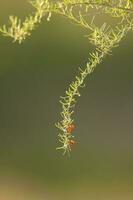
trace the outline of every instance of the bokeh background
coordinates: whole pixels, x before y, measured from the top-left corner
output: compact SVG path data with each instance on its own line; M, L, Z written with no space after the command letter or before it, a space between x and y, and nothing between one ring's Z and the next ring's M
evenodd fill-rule
M53 16L50 22L43 22L23 44L12 43L10 39L4 38L1 34L0 41L0 200L90 200L133 200L133 130L133 92L132 88L133 82L133 58L132 53L133 45L132 32L128 35L118 48L113 50L113 55L105 59L104 61L86 81L86 87L81 91L82 95L77 104L75 111L75 117L77 145L74 147L70 158L64 156L59 152L55 150L58 142L57 138L58 132L54 125L59 119L59 113L61 110L59 102L59 96L63 95L69 84L76 74L79 66L82 66L86 62L89 52L93 49L86 37L82 37L87 33L62 17L58 16ZM8 23L8 15L18 15L23 18L32 10L31 6L27 3L27 0L20 1L16 0L0 0L0 24Z

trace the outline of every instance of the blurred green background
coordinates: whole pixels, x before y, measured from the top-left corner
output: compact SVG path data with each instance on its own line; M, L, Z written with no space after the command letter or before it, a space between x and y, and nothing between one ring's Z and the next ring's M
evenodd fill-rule
M82 95L77 104L75 111L75 118L76 128L75 133L77 140L77 144L74 148L70 158L63 157L61 153L56 151L58 131L53 124L59 120L59 113L61 110L59 102L59 98L65 91L77 73L78 67L83 65L87 60L89 52L93 49L85 37L86 32L71 23L66 19L60 16L53 16L50 22L44 21L21 46L16 43L12 43L9 38L0 37L0 200L64 200L69 199L84 200L133 200L133 125L132 121L133 115L133 92L132 88L133 82L133 61L132 52L133 46L132 33L128 34L127 38L123 41L119 47L113 51L113 56L108 57L104 61L86 81L86 87L81 91ZM9 15L18 15L23 18L32 11L32 7L27 3L27 0L20 1L16 0L0 0L0 25L7 23Z

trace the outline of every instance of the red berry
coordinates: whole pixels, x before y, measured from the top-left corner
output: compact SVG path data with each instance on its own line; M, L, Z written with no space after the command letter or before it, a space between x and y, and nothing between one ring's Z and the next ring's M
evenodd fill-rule
M74 124L70 124L67 128L68 129L66 129L68 133L70 133L74 130L75 126Z
M76 144L76 141L75 140L71 140L69 141L70 145L72 145Z

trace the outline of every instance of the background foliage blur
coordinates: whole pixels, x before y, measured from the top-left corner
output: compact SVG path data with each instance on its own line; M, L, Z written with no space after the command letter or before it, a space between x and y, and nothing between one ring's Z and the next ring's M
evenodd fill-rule
M105 60L86 81L86 86L82 91L82 96L79 100L75 112L75 119L76 127L75 134L77 138L77 143L72 152L71 158L63 157L60 152L56 151L58 131L53 124L58 121L60 109L59 100L59 96L63 95L67 87L76 74L79 66L85 63L89 52L93 49L85 37L86 32L71 23L67 20L59 16L53 16L50 22L44 21L21 46L16 43L12 43L9 38L0 37L0 126L0 199L9 200L15 199L36 200L77 199L106 200L133 199L133 158L133 136L132 132L133 128L132 124L133 112L133 99L132 84L133 86L132 50L133 46L132 33L121 43L120 47L115 49L112 56L105 59ZM17 1L2 0L0 3L0 25L7 23L9 15L18 15L23 18L32 11L32 7L27 3L27 0Z

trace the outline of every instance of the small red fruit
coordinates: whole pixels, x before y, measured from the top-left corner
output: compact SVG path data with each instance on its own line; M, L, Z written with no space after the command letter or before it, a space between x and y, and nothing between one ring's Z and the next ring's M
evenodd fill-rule
M74 124L71 124L67 127L66 131L67 129L67 133L71 133L75 128L75 125Z
M69 141L70 145L72 145L76 144L76 141L75 140L71 140Z

